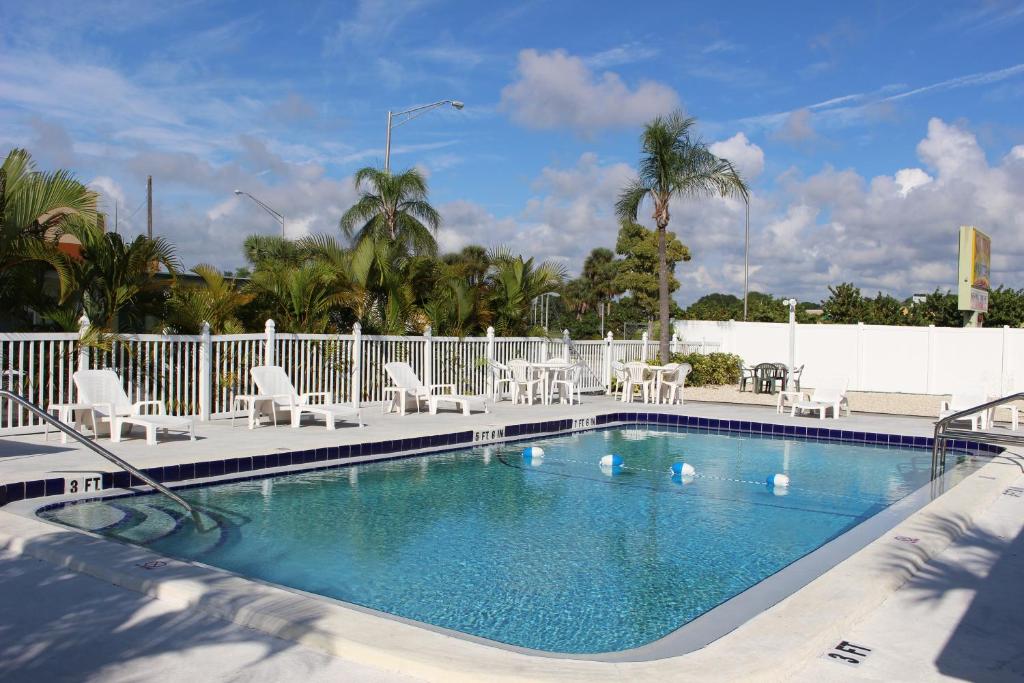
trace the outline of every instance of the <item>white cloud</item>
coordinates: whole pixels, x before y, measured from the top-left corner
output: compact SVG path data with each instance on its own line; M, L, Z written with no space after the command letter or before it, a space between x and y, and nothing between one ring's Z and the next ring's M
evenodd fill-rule
M817 134L812 125L811 120L813 115L809 108L792 111L786 116L781 125L773 134L774 138L784 141L795 143L809 141L816 138Z
M764 168L764 152L759 146L751 142L744 133L739 133L726 140L714 142L709 146L709 150L714 154L729 161L736 167L747 182L754 180L761 174Z
M894 178L896 183L899 187L900 196L906 197L911 191L928 183L934 180L926 172L918 168L908 168L897 171Z
M519 53L518 79L502 89L501 108L509 113L513 120L528 127L545 129L566 128L585 134L606 128L639 125L660 114L664 114L681 106L678 94L668 86L652 81L642 82L632 89L615 73L606 71L598 75L591 71L583 60L560 50L544 54L528 48Z
M635 42L631 42L608 49L588 57L584 60L587 66L598 69L644 61L659 55L659 50L650 46Z

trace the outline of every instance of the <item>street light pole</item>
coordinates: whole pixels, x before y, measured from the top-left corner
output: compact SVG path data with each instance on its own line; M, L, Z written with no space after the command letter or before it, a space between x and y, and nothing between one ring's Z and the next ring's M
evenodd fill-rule
M429 104L411 108L403 111L395 112L387 111L387 127L384 166L385 172L390 172L390 166L391 134L393 128L404 124L432 110L442 106L449 105L457 110L461 110L464 106L463 102L456 100L447 99ZM400 117L406 117L399 120L395 121Z
M281 230L281 237L285 239L285 218L278 212L254 196L247 192L235 188L234 194L238 196L245 196L249 198L269 214L280 224Z
M749 263L749 196L744 195L745 207L745 237L744 260L744 284L743 307L743 320L746 321L748 316L748 287Z

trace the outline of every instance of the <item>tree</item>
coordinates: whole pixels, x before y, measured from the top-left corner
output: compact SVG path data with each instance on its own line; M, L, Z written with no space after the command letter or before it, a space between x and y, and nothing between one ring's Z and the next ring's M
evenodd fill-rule
M612 285L618 292L630 292L635 312L649 320L658 314L660 297L660 275L654 275L659 272L660 264L664 261L667 277L666 287L669 294L679 288L679 283L673 274L676 262L691 260L689 249L670 232L660 234L634 222L626 222L620 228L616 244L616 251L625 257L618 263ZM679 309L672 300L671 306Z
M829 286L830 297L822 302L823 315L827 323L852 324L864 321L866 308L860 290L851 283L842 283L834 287Z
M990 291L989 296L989 308L984 320L985 326L999 327L1005 325L1013 327L1019 327L1024 326L1024 289L1016 290L1002 285Z
M584 261L581 278L587 285L589 295L598 308L600 321L600 336L604 336L606 314L608 305L614 297L623 292L616 284L616 278L621 262L616 260L615 255L609 248L594 248Z
M730 162L713 154L701 140L691 137L691 131L697 120L675 112L666 117L658 117L645 126L641 139L642 156L639 167L639 177L624 188L616 205L616 211L621 221L636 222L641 204L646 199L651 199L658 236L658 288L660 331L660 358L669 358L669 274L667 262L667 230L670 220L669 204L672 198L691 199L716 195L747 198L748 190L740 175Z
M908 323L907 312L903 305L893 297L879 292L874 299L864 299L864 323L877 325L904 325Z
M174 278L180 268L174 246L163 238L152 239L141 234L128 243L120 234L105 232L95 225L72 222L62 228L81 242L81 259L61 252L63 265L59 272L62 286L61 305L86 314L92 326L111 332L132 331L144 328L147 316L162 317L164 283L157 277L161 266Z
M440 224L440 215L427 201L427 184L422 174L417 169L410 169L398 174L369 167L357 171L354 177L354 184L360 196L356 203L344 213L340 221L340 226L345 235L357 242L368 240L375 242L386 241L397 246L403 251L416 254L436 254L437 246L434 235Z
M36 307L52 307L53 303L43 292L43 269L47 263L60 273L66 262L55 245L61 233L69 223L96 224L99 215L96 210L98 195L78 182L69 171L37 172L28 152L22 148L9 151L0 168L0 316L10 316L20 320L21 325L28 324L23 315L26 304Z
M565 279L565 266L551 262L535 263L533 258L524 259L520 254L515 256L506 248L497 248L490 253L492 265L489 276L490 304L494 319L493 324L498 335L512 336L524 334L528 328L527 317L533 300L543 294L557 290Z
M246 330L239 318L239 310L254 298L253 294L241 291L216 268L206 264L199 264L190 271L201 278L198 284L186 283L180 279L173 286L167 303L166 326L181 334L199 334L205 322L209 323L212 334L233 334L242 333Z
M958 307L956 295L949 292L942 293L938 288L926 296L924 301L913 305L910 311L910 317L915 325L933 325L941 327L962 327L963 319Z

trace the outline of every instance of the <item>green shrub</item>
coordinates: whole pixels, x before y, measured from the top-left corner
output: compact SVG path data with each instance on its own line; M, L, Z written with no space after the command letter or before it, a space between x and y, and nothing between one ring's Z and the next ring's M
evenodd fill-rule
M670 361L677 363L688 363L693 367L685 382L689 386L722 385L735 384L739 382L742 365L742 360L738 355L718 352L707 354L695 353L686 354L677 353L672 355Z

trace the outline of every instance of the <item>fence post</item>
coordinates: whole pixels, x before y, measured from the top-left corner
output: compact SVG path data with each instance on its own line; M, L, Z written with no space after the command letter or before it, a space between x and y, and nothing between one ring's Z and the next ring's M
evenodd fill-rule
M487 340L486 347L486 358L488 362L486 388L487 395L493 397L495 392L495 372L490 363L495 360L495 331L493 327L489 326L486 331L486 336Z
M570 337L568 329L564 329L562 338L563 342L563 351L562 356L564 361L568 362L570 358L569 348L570 342Z
M641 362L646 362L648 358L648 334L646 330L642 334L641 340L642 340L641 352L641 356L640 358Z
M265 324L265 338L264 357L263 364L270 366L275 364L275 350L276 324L272 319L268 319Z
M1000 376L999 395L1002 396L1009 394L1011 390L1008 386L1009 383L1006 372L1008 361L1008 335L1009 325L1004 325L1002 329L1001 338L1001 359Z
M204 321L202 329L199 353L199 369L200 373L199 382L199 404L200 420L209 421L211 416L212 376L212 343L209 323Z
M602 370L604 383L606 388L606 395L612 394L612 352L614 339L612 331L609 330L605 339L605 349L603 366Z
M678 337L674 332L671 338L670 349L672 354L678 353Z
M359 407L361 396L361 344L362 342L361 325L358 321L353 325L352 368L351 395L351 401L355 407Z
M432 364L433 350L432 329L430 325L427 325L424 331L423 368L423 383L429 387L432 383Z
M90 356L88 347L82 342L87 333L90 323L89 319L84 313L79 320L79 339L78 370L85 370L89 369Z
M547 336L537 338L540 344L539 362L546 362L548 359L548 343L549 341Z
M934 356L934 347L935 325L930 323L927 330L927 340L926 371L926 394L932 394L934 382L933 360Z
M856 390L862 390L863 386L864 363L863 354L863 345L864 323L858 321L856 329Z

